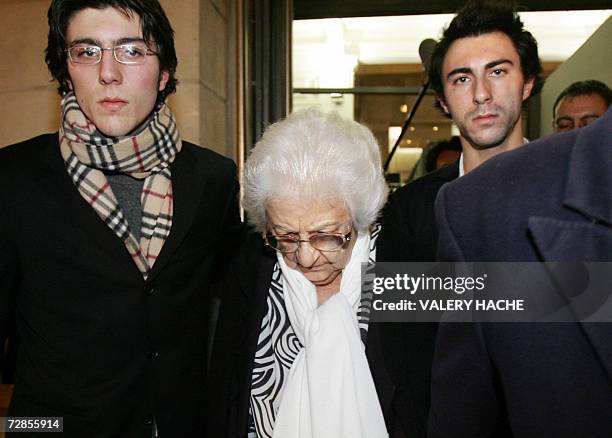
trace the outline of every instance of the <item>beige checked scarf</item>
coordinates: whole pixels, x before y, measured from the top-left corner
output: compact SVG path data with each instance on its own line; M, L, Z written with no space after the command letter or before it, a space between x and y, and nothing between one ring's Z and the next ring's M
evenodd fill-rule
M121 138L109 138L100 133L81 110L74 93L67 93L62 100L62 119L59 133L61 154L65 162L68 172L79 192L111 230L123 241L129 253L145 279L156 260L171 230L173 211L173 201L170 166L181 147L181 142L172 112L165 103L160 106L145 127L134 136ZM103 171L121 172L138 179L144 179L141 201L142 209L142 226L140 243L133 235Z

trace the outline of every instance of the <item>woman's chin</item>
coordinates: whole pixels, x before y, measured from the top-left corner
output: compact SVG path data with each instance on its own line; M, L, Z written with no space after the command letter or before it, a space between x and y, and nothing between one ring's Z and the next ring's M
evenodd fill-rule
M340 275L341 271L317 271L315 272L305 272L303 273L306 278L317 287L327 286L333 283Z

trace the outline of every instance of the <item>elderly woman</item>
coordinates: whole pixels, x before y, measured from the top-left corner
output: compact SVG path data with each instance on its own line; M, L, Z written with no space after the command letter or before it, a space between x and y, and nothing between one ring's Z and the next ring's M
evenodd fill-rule
M370 335L368 316L370 311L361 300L361 264L376 257L376 238L380 227L375 222L388 194L382 171L379 148L372 134L366 127L335 115L309 110L296 113L269 127L247 161L243 180L244 206L249 220L261 237L248 243L235 263L236 271L224 293L213 351L208 419L210 436L240 438L254 437L311 438L373 438L386 437L401 428L399 415L391 411L384 416L379 399L391 407L394 385L384 365L385 358L379 334Z

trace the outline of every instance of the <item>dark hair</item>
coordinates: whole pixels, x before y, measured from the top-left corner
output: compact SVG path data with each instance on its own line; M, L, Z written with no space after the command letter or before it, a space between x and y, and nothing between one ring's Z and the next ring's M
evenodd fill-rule
M429 67L430 85L438 97L444 100L444 94L442 72L442 65L449 48L453 42L459 39L495 32L502 32L510 38L519 55L520 59L522 72L525 80L534 77L534 83L530 96L537 94L543 86L543 80L541 76L542 69L538 54L537 42L530 32L526 31L513 5L502 4L484 0L472 0L460 9L448 27L444 30L442 38L435 47L431 58Z
M175 91L177 82L175 76L177 61L174 43L174 33L165 12L157 0L53 0L48 11L48 18L49 30L45 61L51 74L59 83L58 91L61 95L69 91L68 81L69 77L67 63L67 46L66 35L69 22L74 13L87 8L102 9L109 7L115 8L131 18L135 13L140 17L142 29L143 39L149 44L155 42L161 71L169 71L169 79L164 89L158 95L158 100L162 100Z
M553 106L553 118L555 117L556 109L563 98L567 97L571 98L583 95L597 94L603 98L606 104L606 108L610 106L612 102L612 91L605 83L595 80L585 80L583 81L574 82L562 91L557 98Z
M437 162L438 158L443 151L454 151L461 152L462 150L460 139L458 136L454 136L447 140L441 141L434 144L429 149L425 158L425 171L428 173L436 170L437 166Z

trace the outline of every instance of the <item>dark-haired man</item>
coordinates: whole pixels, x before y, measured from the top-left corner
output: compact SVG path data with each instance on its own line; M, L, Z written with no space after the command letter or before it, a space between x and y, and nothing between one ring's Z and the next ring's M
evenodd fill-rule
M476 167L494 155L523 145L521 110L523 101L541 89L540 68L536 42L529 32L525 31L517 14L509 7L477 1L468 4L458 12L434 50L430 72L430 80L442 108L459 127L462 157L454 163L429 174L399 189L392 195L384 213L382 231L376 244L380 261L415 262L436 260L437 229L434 212L434 202L440 187ZM405 353L405 363L398 362L396 353L389 371L401 406L417 412L415 424L419 425L405 435L426 436L426 419L430 401L429 385L437 328L437 323L407 324L388 324L381 324L380 333Z
M62 417L65 437L150 437L158 432L163 437L199 436L205 421L204 394L206 311L206 289L225 254L240 241L241 230L236 201L235 167L230 160L181 140L172 113L164 99L175 90L176 57L172 29L158 0L53 0L49 9L49 34L46 61L62 95L60 132L40 136L0 150L0 203L4 208L0 220L0 338L4 338L6 325L14 311L21 340L14 393L8 415L19 417Z
M568 131L586 126L603 115L612 103L612 91L605 83L595 80L586 80L573 83L563 90L557 98L553 106L553 128L555 132L563 132Z
M459 128L462 151L460 159L397 190L391 197L385 212L383 231L380 241L383 245L402 246L394 252L405 253L402 260L419 261L435 260L437 237L433 206L440 186L470 171L492 156L522 146L526 141L523 136L522 110L523 102L540 91L542 86L541 69L536 41L524 27L517 13L507 5L477 0L470 2L461 9L444 32L432 55L429 71L430 81L440 106ZM407 239L386 238L389 232L403 235Z

